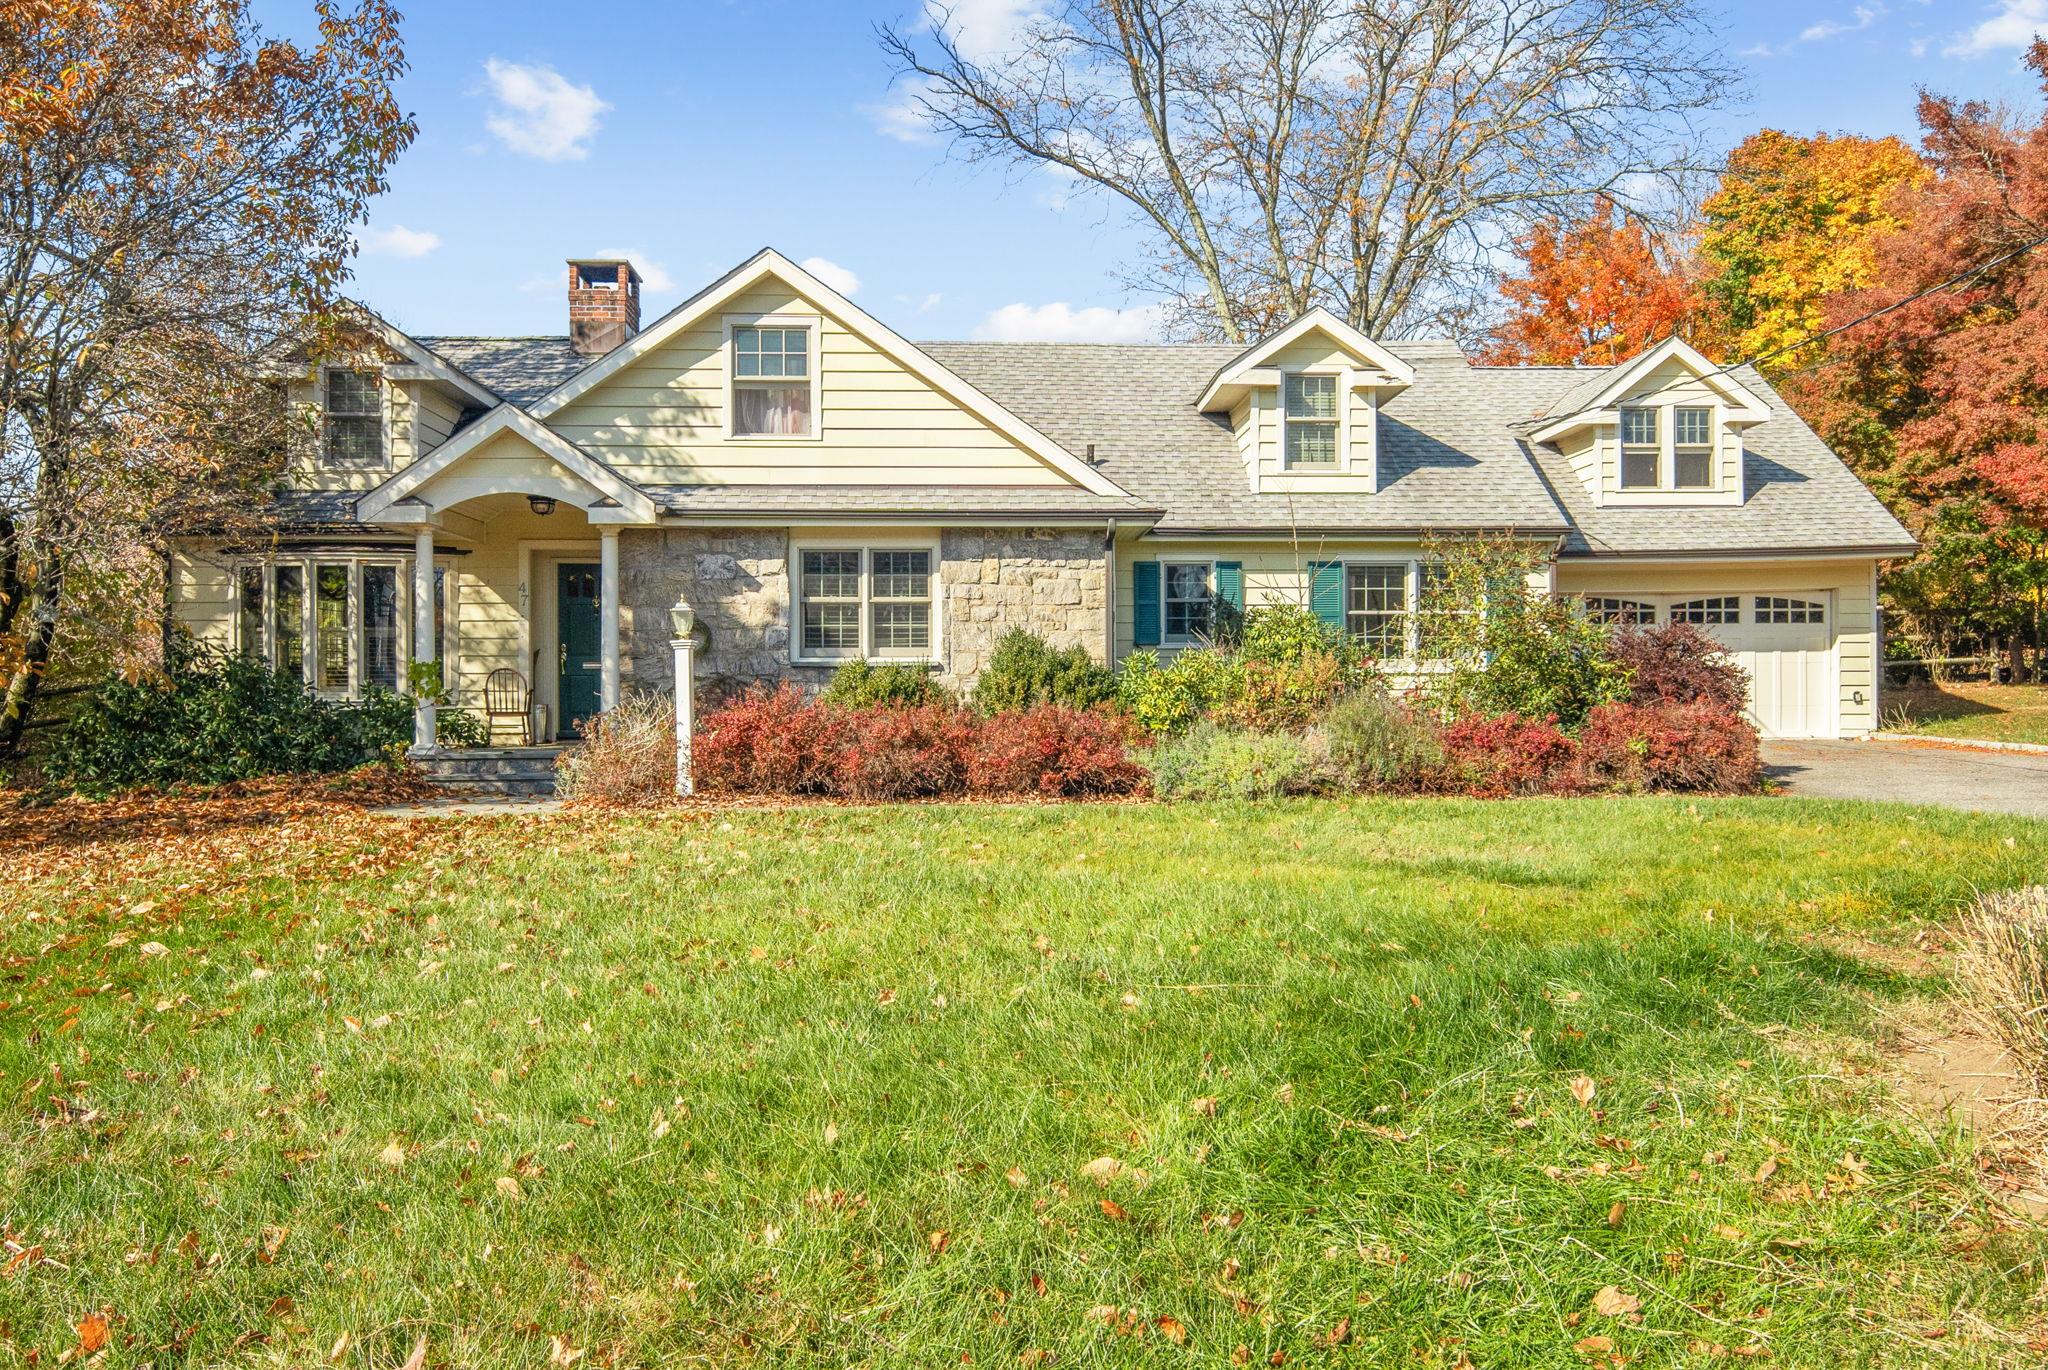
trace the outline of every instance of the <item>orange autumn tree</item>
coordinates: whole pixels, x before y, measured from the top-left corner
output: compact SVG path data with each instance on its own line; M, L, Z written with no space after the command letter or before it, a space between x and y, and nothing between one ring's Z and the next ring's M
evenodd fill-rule
M1897 137L1801 136L1763 129L1734 148L1717 190L1703 202L1700 254L1709 275L1705 287L1727 355L1746 358L1779 352L1820 331L1830 298L1875 284L1881 273L1875 243L1902 226L1901 207L1928 177L1927 164ZM1777 372L1815 362L1823 351L1816 345L1774 359Z
M1611 200L1600 196L1583 219L1541 222L1521 240L1523 271L1502 282L1500 289L1511 311L1493 330L1482 360L1488 364L1614 364L1675 333L1689 333L1703 301L1689 268L1638 220L1621 214Z
M276 463L288 434L260 362L331 309L353 250L352 230L415 130L392 93L405 65L396 12L386 0L318 0L315 39L301 44L266 36L253 18L254 0L0 0L0 264L0 753L19 747L55 653L91 633L78 607L106 604L105 586L133 573L155 540L210 523L237 491L253 492Z

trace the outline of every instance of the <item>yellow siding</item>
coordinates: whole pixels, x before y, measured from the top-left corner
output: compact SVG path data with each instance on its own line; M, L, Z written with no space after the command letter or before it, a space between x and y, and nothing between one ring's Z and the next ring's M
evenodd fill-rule
M1733 504L1741 501L1743 447L1740 432L1719 421L1715 426L1716 483L1712 490L1661 493L1621 491L1619 426L1610 422L1593 429L1590 447L1566 449L1576 470L1600 504ZM1726 412L1723 398L1676 358L1646 374L1615 403L1624 406L1638 401L1667 407L1661 422L1668 453L1672 407L1714 406L1718 417Z
M927 484L1064 486L1071 481L912 374L831 317L777 283L742 293L723 310L684 330L548 419L551 426L611 464L629 479L655 484ZM730 317L780 313L818 320L820 357L818 437L801 439L727 438L726 322Z
M1713 594L1718 592L1743 593L1827 594L1833 600L1832 629L1838 650L1838 718L1843 735L1858 735L1874 730L1878 723L1877 622L1874 583L1875 563L1867 558L1835 562L1752 561L1653 566L1620 562L1609 563L1561 562L1557 573L1561 593Z
M222 651L234 649L237 618L237 594L232 559L212 547L193 545L173 551L169 561L169 606L172 623L188 631L197 642Z

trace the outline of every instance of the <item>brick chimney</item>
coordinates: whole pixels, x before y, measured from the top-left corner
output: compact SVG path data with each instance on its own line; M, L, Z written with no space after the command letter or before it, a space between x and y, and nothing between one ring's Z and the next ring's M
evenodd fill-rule
M584 356L607 353L639 332L641 277L629 261L616 259L569 260L568 267L569 336L573 349Z

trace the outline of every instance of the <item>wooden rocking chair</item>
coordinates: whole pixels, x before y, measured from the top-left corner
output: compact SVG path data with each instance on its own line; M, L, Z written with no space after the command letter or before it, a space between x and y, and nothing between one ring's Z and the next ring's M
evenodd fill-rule
M485 683L485 708L488 732L494 737L500 718L517 721L521 745L533 745L531 698L527 681L518 671L508 668L500 668L489 673Z

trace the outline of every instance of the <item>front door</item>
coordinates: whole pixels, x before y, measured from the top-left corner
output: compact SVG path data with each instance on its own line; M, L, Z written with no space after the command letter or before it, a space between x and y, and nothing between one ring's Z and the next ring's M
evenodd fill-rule
M595 564L563 563L558 566L557 630L558 637L560 736L581 737L585 723L600 711L601 689L600 567Z

